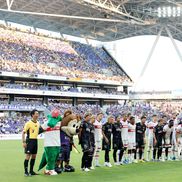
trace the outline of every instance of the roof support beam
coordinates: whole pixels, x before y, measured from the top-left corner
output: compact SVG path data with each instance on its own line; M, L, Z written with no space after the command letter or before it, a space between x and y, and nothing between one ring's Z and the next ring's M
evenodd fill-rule
M44 13L34 12L24 11L12 10L4 9L0 9L0 11L12 13L24 14L33 15L42 16L57 17L62 18L75 19L90 20L100 21L107 22L115 22L122 23L126 23L128 22L124 20L114 19L101 18L91 17L75 16L70 15L56 14Z
M14 0L6 0L7 6L9 11L10 9L11 11L11 8L13 4Z
M144 74L148 65L155 50L155 49L160 37L163 30L163 26L158 33L158 34L155 40L150 52L148 56L144 66L141 72L140 76L141 78Z
M179 57L181 62L182 62L182 55L173 37L169 29L167 28L169 27L165 27L165 29L173 45L175 49L177 54L178 54Z
M82 0L81 2L83 3L84 2L99 8L101 8L105 10L110 11L110 12L118 14L131 19L132 21L133 19L133 23L139 23L145 25L151 24L151 22L146 21L139 18L133 16L126 12L123 12L121 8L119 7L129 1L127 0L122 0L120 4L118 6L113 4L113 2L109 0Z

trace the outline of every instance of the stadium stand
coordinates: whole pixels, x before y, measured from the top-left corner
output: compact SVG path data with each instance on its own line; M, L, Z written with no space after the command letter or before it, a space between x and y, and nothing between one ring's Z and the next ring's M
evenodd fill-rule
M180 113L181 109L181 104L178 102L151 101L153 102L129 102L124 105L108 105L104 106L106 107L105 117L106 119L108 115L118 116L123 114L130 113L136 117L136 121L143 115L147 115L147 121L151 120L153 114L158 114L156 115L161 116L166 115L169 119L173 113ZM31 118L26 113L18 112L13 116L9 117L5 116L4 117L0 117L0 121L1 125L0 134L4 133L8 134L9 133L20 133L25 122L29 120ZM70 109L74 112L81 115L83 118L84 112L98 113L104 110L98 105L83 104L79 104L76 106L72 106L72 104L62 103L54 99L49 101L49 105L46 107L50 110L55 107L59 109L61 112L61 114L63 114L65 110ZM34 103L30 101L24 100L21 99L14 102L14 106L16 106L16 110L17 112L19 108L36 107L41 106L44 110L45 106L40 104L42 103L40 102ZM45 121L45 117L43 113L41 113L40 117L40 121L41 123ZM1 110L2 102L4 102L4 106L9 104L5 104L5 101L0 101L0 108ZM8 105L13 108L13 105Z
M17 72L50 75L63 76L77 78L97 79L102 80L107 80L118 81L121 83L124 81L131 81L124 73L119 75L117 71L116 65L112 64L108 55L104 53L104 49L97 49L97 55L95 50L92 46L75 42L71 43L61 40L36 35L13 30L6 29L0 28L0 34L2 35L0 39L1 46L0 48L1 56L0 58L2 63L1 68L2 71ZM70 44L74 45L75 51L71 46ZM122 73L121 69L119 73Z
M125 72L118 66L110 55L102 48L92 46L75 42L66 41L59 38L55 38L35 32L33 33L27 30L17 29L2 26L0 29L1 38L0 36L0 77L2 78L0 84L0 93L3 98L0 103L0 113L11 113L7 116L11 116L13 112L19 111L23 115L35 108L42 112L44 110L45 104L51 106L49 100L55 97L62 98L62 103L53 103L62 110L64 110L71 107L73 109L72 105L83 110L90 108L101 108L97 105L103 106L104 99L115 103L128 93L123 91L125 90L118 91L117 87L122 85L125 82L131 82L131 80ZM89 107L85 105L76 106L79 103L88 103ZM93 107L89 104L93 104Z

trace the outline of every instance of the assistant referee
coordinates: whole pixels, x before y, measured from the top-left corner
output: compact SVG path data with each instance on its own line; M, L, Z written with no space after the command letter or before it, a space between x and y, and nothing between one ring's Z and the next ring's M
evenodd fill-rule
M40 125L38 121L39 114L37 110L35 109L30 112L31 118L31 120L26 123L23 130L22 134L22 138L23 146L25 150L25 154L26 154L24 162L24 168L25 172L24 175L27 176L38 175L33 170L35 162L37 152L38 148L37 135L38 137L39 129ZM30 169L28 172L28 167L29 159L30 161ZM26 134L26 138L25 140L25 136ZM31 161L30 159L31 158Z

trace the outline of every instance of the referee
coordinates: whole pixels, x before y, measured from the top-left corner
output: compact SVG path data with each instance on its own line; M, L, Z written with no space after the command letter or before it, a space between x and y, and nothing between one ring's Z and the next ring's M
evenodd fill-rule
M40 124L39 123L37 120L38 120L39 114L37 110L35 109L30 112L31 118L31 120L26 123L23 130L22 137L23 146L25 150L25 154L26 154L24 162L24 168L25 172L24 175L27 176L37 175L38 174L34 172L33 169L36 157L38 147L37 138L39 131ZM29 159L30 161L30 170L28 173L28 167ZM26 134L26 138L25 140L25 136ZM31 158L31 161L30 159Z

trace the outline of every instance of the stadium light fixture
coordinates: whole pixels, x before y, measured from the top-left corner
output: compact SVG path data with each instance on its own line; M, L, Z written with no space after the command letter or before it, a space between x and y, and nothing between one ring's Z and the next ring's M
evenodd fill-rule
M182 8L180 7L172 6L174 7L169 6L167 7L163 6L165 7L158 7L157 11L157 15L159 18L163 18L176 17L180 17L182 14Z

